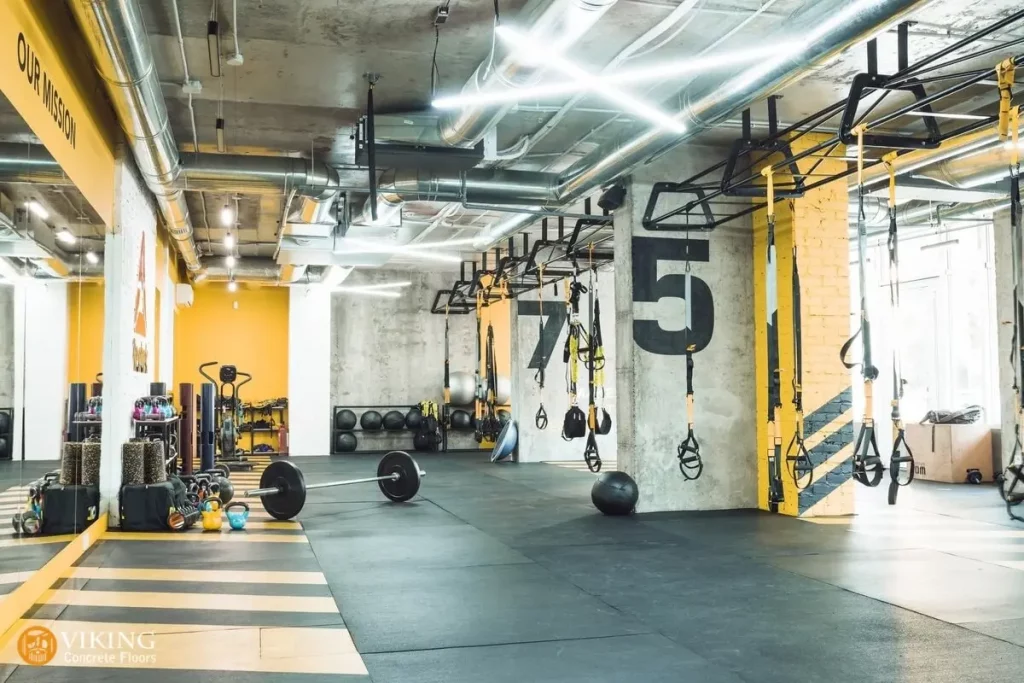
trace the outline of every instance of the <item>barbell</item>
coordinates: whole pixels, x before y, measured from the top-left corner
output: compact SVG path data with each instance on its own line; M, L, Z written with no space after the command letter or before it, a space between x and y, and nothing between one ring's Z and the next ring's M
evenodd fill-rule
M291 520L302 510L308 490L340 486L376 482L384 495L393 502L405 502L414 497L420 488L421 479L425 474L409 454L401 451L393 451L385 455L378 464L376 477L311 484L307 485L300 469L289 460L273 461L263 472L260 479L260 488L246 491L244 496L259 496L264 508L274 518L280 520Z

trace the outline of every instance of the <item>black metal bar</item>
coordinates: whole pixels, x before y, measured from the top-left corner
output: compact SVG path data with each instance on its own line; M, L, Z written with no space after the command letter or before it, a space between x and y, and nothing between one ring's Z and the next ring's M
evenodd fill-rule
M898 71L904 71L908 69L909 65L909 34L910 22L904 21L899 24L897 29L898 39Z
M514 249L515 251L514 242L514 236L509 236L507 242L507 246L506 251L509 257L514 257Z
M584 213L589 215L592 214L591 205L591 198L587 197L584 201Z
M547 241L548 239L548 219L544 218L542 221L542 240Z
M924 58L908 68L905 72L900 72L896 75L903 78L920 72L922 68L948 55L957 52L962 48L975 42L1009 25L1024 19L1024 11L1018 11L945 48ZM962 60L971 59L986 54L991 50L987 50L965 56Z
M378 219L377 204L378 190L377 183L375 146L374 95L373 97L374 86L372 76L368 87L367 102L367 123L366 127L367 133L366 137L369 184L369 198L371 210L371 217L374 222Z
M741 117L742 122L741 131L741 138L745 141L750 141L752 138L752 130L751 113L749 108L745 108L742 112Z
M878 74L877 43L877 39L873 38L866 43L867 57L867 72L871 74Z
M774 139L778 134L778 125L777 102L782 97L777 95L770 95L767 99L767 103L769 123L769 136Z
M558 219L558 236L559 240L564 239L565 233L565 227L564 218L560 216Z

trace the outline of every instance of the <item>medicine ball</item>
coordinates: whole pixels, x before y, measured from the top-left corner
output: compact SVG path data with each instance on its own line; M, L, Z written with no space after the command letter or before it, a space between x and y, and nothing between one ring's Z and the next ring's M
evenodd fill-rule
M342 432L337 435L335 448L336 452L352 452L356 450L358 441L355 434L348 432Z
M381 430L383 419L380 413L376 411L371 410L363 413L360 419L360 424L363 429L369 431Z
M474 374L466 372L454 372L450 374L450 389L451 403L454 405L468 405L472 403L474 399L476 390L476 380Z
M5 437L0 437L0 459L8 459L11 457L9 451L8 441Z
M592 487L591 496L593 504L603 513L607 515L628 515L634 510L639 494L636 482L626 473L619 471L608 471L600 474Z
M357 421L356 414L352 411L348 409L339 410L335 415L335 428L339 430L350 430L355 428Z
M507 376L500 375L497 377L496 388L496 403L500 405L506 405L510 403L511 397L511 379Z
M223 504L226 504L232 500L234 495L234 490L232 482L228 478L222 477L218 477L214 480L219 484L219 492L218 496Z
M417 430L421 425L423 416L421 410L417 407L412 407L406 415L405 422L406 427L411 430Z
M429 451L434 450L436 443L436 438L435 433L431 432L422 431L415 433L413 441L414 447L417 451Z
M0 412L0 435L6 434L10 433L11 422L10 415L6 412Z
M398 431L403 429L405 425L405 415L399 411L393 410L386 413L383 418L383 428L388 431Z
M499 420L500 424L504 425L511 420L511 413L508 411L500 408L497 412L497 416Z
M465 430L472 429L472 418L468 412L463 410L454 410L451 414L451 428L456 429Z

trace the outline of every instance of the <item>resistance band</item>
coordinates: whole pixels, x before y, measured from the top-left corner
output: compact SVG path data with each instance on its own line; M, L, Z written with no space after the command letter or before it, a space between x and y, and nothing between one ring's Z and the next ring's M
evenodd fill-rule
M534 378L538 385L539 393L542 397L545 384L545 368L548 360L543 339L544 322L543 307L543 277L544 267L542 263L538 267L538 289L539 321L538 344L541 355L539 366ZM541 430L546 429L549 420L541 398L535 420L536 427Z
M784 501L783 484L781 471L782 447L781 427L779 423L781 408L781 392L779 359L777 274L776 268L775 225L773 169L770 165L761 170L766 179L767 213L766 288L767 363L768 377L767 410L768 436L772 440L767 453L768 495L769 511L777 512L780 504Z
M800 282L796 248L794 245L792 255L792 272L793 342L794 354L793 401L795 412L795 428L794 435L787 448L786 459L790 473L798 490L805 490L813 480L814 465L805 444L804 433L804 414L802 394L802 323Z
M698 479L701 475L704 467L700 451L700 446L695 434L693 375L694 366L693 355L695 348L694 344L687 343L685 348L686 370L686 399L687 433L686 437L677 447L677 455L679 462L679 469L685 479L690 481ZM684 331L687 336L687 342L692 331L692 283L691 264L689 258L689 247L687 247L687 259L685 263L684 306Z
M889 286L891 315L892 381L891 415L893 440L889 466L890 481L888 493L888 503L893 506L896 502L899 488L910 484L914 477L914 460L912 452L905 438L905 432L900 410L900 402L903 396L904 381L902 377L901 359L899 350L901 335L898 327L900 320L900 307L898 257L898 236L896 214L895 152L883 156L883 161L889 173L889 197L888 201L889 219L889 228L887 245L889 258ZM905 449L906 455L902 455L901 448Z
M1015 444L1009 461L1002 476L1000 492L1006 502L1007 512L1011 519L1024 522L1024 517L1014 514L1012 508L1024 501L1024 493L1017 490L1024 480L1024 446L1021 441L1024 430L1024 267L1021 262L1024 257L1024 232L1019 182L1020 172L1019 154L1020 150L1018 108L1011 105L1014 76L1014 62L1008 59L997 67L1000 101L999 132L1000 141L1010 147L1010 215L1013 270L1014 319L1010 361L1014 371L1013 390L1015 394Z
M585 333L579 319L580 296L588 290L581 284L574 275L571 285L567 280L564 286L568 327L566 343L563 352L563 360L566 364L566 381L569 405L563 424L562 437L566 440L583 437L586 433L587 418L578 406L577 390L578 378L578 366L581 348L585 348Z
M864 208L865 189L863 182L863 125L855 129L858 141L857 150L858 203L857 225L858 231L858 262L860 289L860 328L840 349L840 359L847 369L855 368L858 364L847 362L846 357L855 340L860 336L864 355L860 364L863 381L864 403L864 413L853 454L853 477L862 484L872 488L879 485L885 472L877 445L873 416L873 382L878 376L878 369L872 364L870 326L867 303L866 254L867 249L866 218Z

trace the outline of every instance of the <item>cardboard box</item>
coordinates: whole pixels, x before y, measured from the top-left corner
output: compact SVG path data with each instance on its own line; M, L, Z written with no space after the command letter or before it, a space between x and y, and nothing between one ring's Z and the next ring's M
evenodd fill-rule
M966 483L968 471L974 469L980 471L984 483L993 481L992 435L990 427L983 421L970 424L907 424L905 430L905 436L915 458L915 475L918 479L949 483Z

